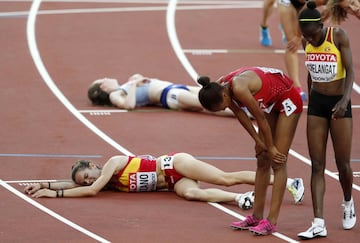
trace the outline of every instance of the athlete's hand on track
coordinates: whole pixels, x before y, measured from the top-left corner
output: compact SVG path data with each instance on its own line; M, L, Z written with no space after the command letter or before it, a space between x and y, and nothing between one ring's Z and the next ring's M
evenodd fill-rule
M39 183L35 183L33 184L28 185L24 188L24 192L27 194L32 194L41 189L41 184Z
M32 193L32 197L36 198L45 197L55 197L57 196L57 192L53 190L46 189L43 189L39 190L33 194Z

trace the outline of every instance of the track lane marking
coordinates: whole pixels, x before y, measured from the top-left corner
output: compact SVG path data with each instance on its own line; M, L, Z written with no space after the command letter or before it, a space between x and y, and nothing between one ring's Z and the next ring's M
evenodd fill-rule
M0 178L0 185L12 193L26 202L37 208L47 214L63 223L80 232L100 242L106 243L110 243L111 242L95 234L76 224L44 206L32 199L28 196L19 191L2 180Z

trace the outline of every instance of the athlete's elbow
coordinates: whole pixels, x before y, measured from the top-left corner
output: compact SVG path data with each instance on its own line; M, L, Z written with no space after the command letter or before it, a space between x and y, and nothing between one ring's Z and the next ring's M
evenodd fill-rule
M96 196L99 191L95 189L91 188L90 187L86 194L86 196L87 196L91 197Z
M123 104L122 107L122 109L131 110L135 109L135 105L125 104Z
M127 102L124 100L117 100L113 102L112 102L117 108L122 109L131 110L135 109L135 104L134 104L131 102Z

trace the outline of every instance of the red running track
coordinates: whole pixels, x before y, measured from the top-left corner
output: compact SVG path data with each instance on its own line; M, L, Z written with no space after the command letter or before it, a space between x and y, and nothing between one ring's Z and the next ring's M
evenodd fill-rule
M90 242L94 241L129 242L222 242L249 241L270 242L297 241L297 233L306 229L312 220L312 209L309 183L310 173L305 135L306 113L302 115L292 148L293 155L289 157L289 177L303 177L306 189L303 205L294 206L290 194L286 193L278 224L279 233L268 237L255 237L247 232L234 231L228 227L229 223L250 213L230 204L210 204L199 202L188 202L168 192L135 194L104 192L94 198L32 199L22 193L23 187L15 181L46 179L68 178L71 164L79 157L89 158L101 163L112 155L125 153L158 155L172 151L186 151L224 170L256 170L251 139L234 119L187 112L178 112L148 108L130 112L107 112L91 106L86 97L86 89L92 80L106 76L124 80L134 72L182 83L193 84L192 74L207 74L215 78L243 65L271 66L284 69L281 38L278 28L278 17L275 11L270 20L274 45L270 48L261 47L258 42L258 24L261 14L261 1L213 1L204 3L179 1L174 19L175 30L185 58L191 65L193 73L184 67L184 60L179 60L168 36L166 21L169 10L167 1L129 3L124 1L82 2L41 2L39 10L32 16L27 13L34 4L30 1L0 1L0 25L2 50L0 72L2 87L0 98L2 106L0 173L0 242ZM332 177L336 171L332 149L329 143L327 186L325 209L328 237L316 242L357 242L360 231L358 224L352 231L343 231L341 225L341 206L342 194L338 181ZM352 158L353 172L360 172L360 150L358 146L359 132L358 128L360 97L358 91L353 91L354 128ZM358 21L351 17L342 27L349 33L352 46L356 77L360 75L360 54ZM360 199L358 174L354 174L354 197L358 209ZM251 190L252 186L242 185L228 188L239 193ZM301 78L305 87L305 69L301 66ZM35 25L28 24L31 17L35 17ZM37 52L41 59L33 58ZM101 111L91 113L85 110ZM66 99L59 100L59 95ZM203 187L211 186L203 183Z

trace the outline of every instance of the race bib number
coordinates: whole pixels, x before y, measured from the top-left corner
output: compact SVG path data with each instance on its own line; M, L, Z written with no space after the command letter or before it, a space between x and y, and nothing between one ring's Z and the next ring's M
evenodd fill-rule
M288 99L285 99L282 103L286 116L290 116L297 108L295 104L292 102L290 98L286 98Z
M336 80L336 78L338 71L338 66L337 57L335 54L319 53L308 53L307 52L306 57L305 65L311 76L312 81L317 82L328 82Z
M162 158L161 161L161 169L163 170L168 169L172 169L174 168L173 163L173 161L174 157L172 156L166 156Z

